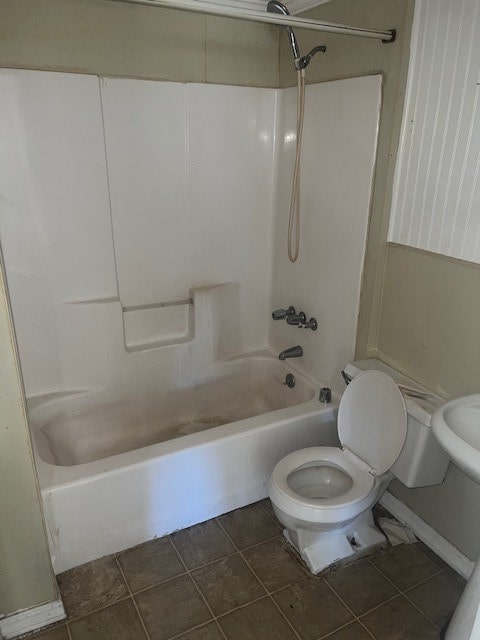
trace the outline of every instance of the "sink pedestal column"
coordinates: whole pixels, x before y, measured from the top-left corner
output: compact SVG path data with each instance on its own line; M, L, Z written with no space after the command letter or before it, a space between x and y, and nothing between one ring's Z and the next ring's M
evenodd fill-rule
M445 640L476 640L480 638L480 561L478 561L464 591L457 607L454 613L445 636Z

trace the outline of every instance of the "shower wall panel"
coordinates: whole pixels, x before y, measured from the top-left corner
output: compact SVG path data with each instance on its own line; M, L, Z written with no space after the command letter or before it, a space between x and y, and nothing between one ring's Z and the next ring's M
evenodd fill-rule
M107 79L101 83L117 268L120 297L123 306L167 303L187 299L191 289L226 282L241 282L239 308L243 341L246 349L257 348L267 342L269 310L272 230L271 201L275 92L268 89ZM179 324L186 318L185 312L179 309Z
M344 387L340 371L354 355L358 310L376 155L377 136L381 99L381 76L369 76L307 85L302 155L300 256L295 264L290 264L287 253L287 236L292 170L295 152L296 88L282 90L278 106L275 203L275 236L273 298L274 308L292 304L318 320L317 332L295 329L282 322L272 323L271 342L280 349L297 343L303 346L304 356L299 362L299 366L340 393Z
M0 183L0 230L27 394L31 396L115 387L126 393L147 383L184 384L190 358L215 358L212 326L235 328L235 336L222 340L221 353L230 354L264 348L268 341L271 272L273 143L276 92L265 89L105 79L88 76L6 69L0 73L0 124L2 135ZM228 296L218 293L209 310L206 305L199 327L190 326L189 298L196 289L230 283L234 284ZM186 305L151 309L128 311L133 308L181 301ZM204 345L187 343L199 330L205 336ZM153 349L157 344L171 344L165 348Z
M7 270L9 291L14 311L16 332L19 342L25 386L30 393L61 388L70 363L63 346L66 324L70 335L66 338L69 343L77 341L80 320L72 318L71 302L116 297L117 292L112 243L107 180L98 79L90 76L24 71L0 70L0 79L0 228L3 255ZM95 359L96 346L90 350L91 340L84 343L82 359L90 360L88 382L96 380L90 357Z
M123 79L101 79L101 90L104 118L116 260L120 298L124 306L181 300L188 297L191 282L189 265L190 241L187 201L186 85L178 83L153 82Z

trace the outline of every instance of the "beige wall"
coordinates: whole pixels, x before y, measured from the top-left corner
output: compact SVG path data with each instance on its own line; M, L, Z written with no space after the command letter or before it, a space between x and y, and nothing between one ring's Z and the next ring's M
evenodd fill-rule
M448 399L479 391L480 356L479 339L480 315L480 265L473 264L399 245L391 244L388 248L383 293L380 308L377 356L381 359ZM476 560L480 554L478 531L480 527L480 488L452 464L443 485L423 489L409 490L397 482L392 488L393 493L403 500L417 513L469 557Z
M0 537L0 614L7 614L57 599L57 588L53 575L47 546L26 418L23 393L14 341L12 324L8 309L2 269L0 264L0 468L0 512L1 516Z
M99 0L1 0L0 5L0 67L16 67L164 80L275 87L278 83L278 53L279 31L275 27L171 10Z

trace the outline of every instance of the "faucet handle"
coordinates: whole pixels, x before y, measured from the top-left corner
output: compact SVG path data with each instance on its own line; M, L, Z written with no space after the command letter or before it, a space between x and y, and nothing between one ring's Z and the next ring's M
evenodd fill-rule
M287 324L291 325L295 325L299 326L303 325L306 321L306 316L304 312L300 311L298 315L297 314L293 314L287 317L286 320Z
M303 323L303 328L308 329L312 329L310 330L316 331L318 327L318 323L316 319L313 316L310 320Z
M279 309L272 312L272 316L273 320L281 320L287 318L292 315L295 315L296 312L294 307L289 305L288 309Z

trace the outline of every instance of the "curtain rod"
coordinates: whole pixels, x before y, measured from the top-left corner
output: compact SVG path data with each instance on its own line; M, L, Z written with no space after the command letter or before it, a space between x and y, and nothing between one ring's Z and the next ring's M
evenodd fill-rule
M392 42L396 39L396 31L393 29L385 31L373 30L326 22L321 22L309 19L292 16L285 16L278 14L257 11L248 9L238 8L201 0L110 0L108 1L136 4L153 7L160 7L200 13L236 19L298 28L315 31L378 39L385 43Z

